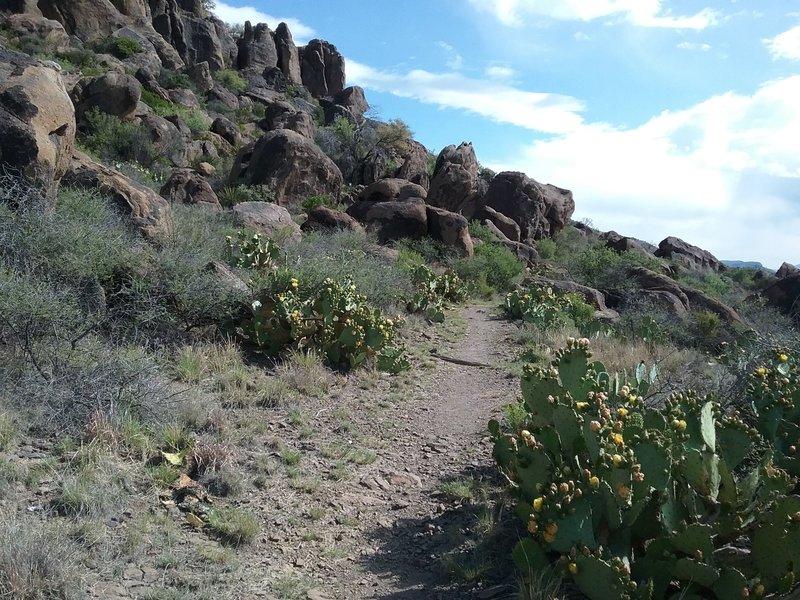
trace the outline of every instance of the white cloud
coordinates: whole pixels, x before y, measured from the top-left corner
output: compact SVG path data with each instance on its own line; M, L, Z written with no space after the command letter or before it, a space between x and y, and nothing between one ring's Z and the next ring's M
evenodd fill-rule
M711 45L706 43L680 42L682 43L677 44L677 48L685 50L694 51L708 51L711 49Z
M463 57L457 52L453 46L442 41L438 41L438 46L444 50L446 57L445 66L456 71L463 69Z
M273 31L279 23L285 22L289 28L296 42L302 44L313 38L316 32L310 27L305 25L295 18L289 17L277 17L263 12L251 6L236 7L217 0L214 12L223 22L234 24L240 24L250 20L252 24L261 23L266 23Z
M508 26L524 26L526 16L541 17L563 20L591 21L600 18L619 17L637 26L697 30L704 29L716 23L718 18L717 12L707 7L692 15L676 16L664 8L662 0L560 0L556 2L549 0L468 0L471 4L480 10L489 11L502 23Z
M485 73L487 77L494 79L503 79L507 80L514 77L516 73L512 68L506 66L498 65L493 65L486 68Z
M573 36L576 41L588 41L592 38L589 35L581 31L577 31Z
M773 60L783 59L796 60L800 60L800 24L772 38L762 40L769 50Z
M800 262L800 249L796 235L800 222L800 154L795 150L800 136L800 75L766 83L751 95L721 94L685 110L663 112L638 128L620 129L604 123L585 124L564 135L536 142L515 154L513 159L487 165L494 170L522 170L537 179L573 189L578 207L577 217L590 217L599 227L655 241L674 234L714 252L719 258L757 259L775 267L785 260Z
M405 73L396 73L378 70L348 58L348 83L406 98L413 98L422 102L442 107L459 109L478 114L497 122L507 123L528 129L553 134L570 132L581 126L583 104L574 98L563 95L523 91L497 81L470 78L458 73L434 73L423 70L415 70Z

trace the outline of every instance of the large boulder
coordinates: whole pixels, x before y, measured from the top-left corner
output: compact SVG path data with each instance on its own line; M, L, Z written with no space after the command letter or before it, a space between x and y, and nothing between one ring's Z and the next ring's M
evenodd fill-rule
M482 220L488 220L510 240L519 242L521 238L521 231L519 225L512 219L488 206L481 209L476 216Z
M783 262L782 264L775 274L776 278L782 279L794 275L800 275L800 268L787 262Z
M621 235L614 231L610 231L601 235L599 238L605 240L607 247L619 253L626 252L633 252L653 259L656 247L641 240L631 237Z
M73 105L58 71L32 60L27 56L9 51L0 46L0 164L8 165L41 185L50 193L55 193L59 181L68 169L74 148L76 127Z
M467 219L461 215L437 207L427 206L427 212L428 232L429 236L442 242L446 245L455 249L463 256L471 257L474 253L473 242L469 233L469 225Z
M338 51L334 45L326 41L314 39L301 49L301 75L303 84L316 99L337 94L345 88L345 65L344 58Z
M429 154L425 146L416 141L412 140L409 143L409 150L403 158L403 162L397 174L398 178L405 179L422 187L427 190L430 188L430 178L428 172L428 158Z
M241 70L250 69L259 72L278 66L278 56L274 37L267 24L259 23L254 28L248 20L244 27L243 35L238 41L238 47L237 68Z
M290 213L283 207L272 203L255 201L239 203L233 206L233 218L235 227L254 229L271 239L293 241L300 239L301 235L301 229L293 220Z
M211 123L210 131L220 136L233 146L237 147L241 144L242 138L240 129L237 125L225 117L218 117Z
M364 120L364 115L370 108L365 96L364 89L358 86L352 86L346 88L332 96L329 106L326 107L326 112L325 117L328 124L333 122L341 109L345 109L351 120L356 123L362 123ZM332 110L332 108L339 110Z
M141 114L137 117L137 122L150 139L154 152L149 156L136 157L139 162L148 166L153 162L164 158L168 159L172 165L180 167L188 166L187 144L191 138L191 131L183 131L170 120L149 112Z
M120 12L116 6L107 0L39 0L36 5L44 17L58 21L70 35L74 35L84 41L92 41L107 37L120 28L128 24L128 18Z
M302 231L336 230L359 231L363 231L363 227L351 216L343 212L324 206L317 206L308 211L307 219L301 226Z
M770 285L761 292L763 297L766 298L768 304L791 316L800 321L800 273L794 273L786 276Z
M133 117L142 94L142 87L139 81L133 76L123 73L112 72L98 77L82 79L74 88L72 93L77 119L81 120L86 113L93 109L124 119L129 119Z
M278 101L268 105L263 119L257 124L266 131L271 131L279 129L287 129L296 132L313 141L316 128L313 119L309 114L298 110L288 102Z
M61 23L58 21L34 14L25 13L11 15L5 20L5 24L8 29L18 35L32 35L43 41L49 46L57 50L62 50L68 48L70 44L69 36Z
M280 69L288 82L297 85L302 85L302 76L298 49L293 40L292 35L288 27L285 23L280 23L274 33L274 40L278 57L277 65Z
M619 317L619 313L607 307L605 296L599 290L569 281L554 280L538 276L533 276L526 279L526 283L529 282L540 287L549 287L560 292L575 294L581 297L584 301L595 309L595 317L601 320L610 321L616 321Z
M397 178L389 178L378 181L367 186L359 193L359 199L372 202L382 202L396 200L404 200L410 198L420 198L426 200L427 191L422 187L409 181Z
M571 192L548 184L544 186L521 172L503 172L496 175L492 181L484 199L484 204L511 218L521 227L521 241L528 243L541 239L551 237L568 223L575 207Z
M496 240L510 250L520 259L529 264L533 264L539 261L540 257L536 248L527 244L509 239L491 220L486 219L482 222L496 238Z
M709 252L696 246L690 244L684 241L679 238L670 236L661 241L658 248L655 252L655 256L671 260L680 266L691 271L706 273L717 273L727 270L725 266Z
M277 203L281 204L300 202L310 196L325 194L338 197L343 183L342 175L335 163L311 140L291 130L282 129L266 133L254 146L243 149L237 157L231 173L231 183L265 184L275 191Z
M133 225L140 229L145 236L152 239L162 239L170 232L170 211L168 202L149 188L137 183L114 169L96 163L83 153L74 151L71 164L62 181L71 185L96 190L102 194L110 197L124 213L128 215Z
M348 208L347 213L362 222L369 228L376 232L380 243L406 238L420 239L428 234L427 212L425 202L420 198L409 198L404 200L396 200L380 202L361 200Z
M444 148L439 154L430 183L427 200L429 204L455 212L463 213L463 208L473 200L478 188L478 161L471 143L463 143L457 147L451 145ZM473 214L465 214L470 219Z
M191 169L175 169L160 190L160 195L171 203L175 203L200 206L216 212L222 209L217 196L204 177Z

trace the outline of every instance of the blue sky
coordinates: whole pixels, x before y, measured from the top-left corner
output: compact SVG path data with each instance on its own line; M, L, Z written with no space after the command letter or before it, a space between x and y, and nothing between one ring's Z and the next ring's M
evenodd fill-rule
M725 259L758 260L773 268L785 260L800 264L800 0L407 0L396 2L353 0L228 0L217 3L217 14L227 22L265 21L272 29L285 20L299 43L318 37L333 42L346 58L348 84L364 86L371 105L382 118L403 118L427 148L437 151L449 144L472 141L481 164L496 170L520 170L537 180L574 190L577 219L590 219L595 226L655 242L674 234Z

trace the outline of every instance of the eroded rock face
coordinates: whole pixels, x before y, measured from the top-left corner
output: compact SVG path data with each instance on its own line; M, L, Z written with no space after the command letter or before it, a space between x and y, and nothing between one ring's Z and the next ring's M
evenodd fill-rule
M451 145L444 148L438 156L428 192L428 204L463 214L462 209L471 202L477 191L478 171L478 162L472 144L463 143L457 147ZM467 218L471 218L473 214L466 214Z
M428 152L424 145L418 142L412 140L409 144L409 150L397 175L398 177L419 185L428 191L430 185L430 179L427 168L428 162Z
M364 188L359 194L359 199L372 202L383 202L395 200L404 200L410 198L420 198L424 200L426 197L426 191L423 187L406 180L395 178L388 178L373 183Z
M467 218L438 207L426 206L427 213L428 231L429 236L442 242L446 245L455 249L463 256L471 257L474 253L473 242L469 233Z
M326 41L314 39L301 49L301 56L300 60L302 83L314 97L319 98L335 95L343 90L345 86L345 65L344 58L338 51L334 45Z
M396 200L377 202L361 200L348 208L347 213L357 219L376 232L380 243L406 238L420 239L428 234L427 212L425 202L420 198L411 197L403 200Z
M69 167L75 142L76 125L73 105L59 72L32 60L26 56L0 48L0 162L9 165L26 176L41 183L48 193L54 193L61 178Z
M352 217L346 213L323 206L318 206L308 211L307 219L301 226L302 231L337 230L363 231L363 227Z
M200 206L216 212L221 211L221 206L215 193L204 177L191 169L175 169L160 190L160 195L171 203L175 203Z
M43 16L61 23L66 31L71 35L75 35L84 41L91 41L107 37L116 30L128 24L128 19L115 5L106 0L39 0L37 5Z
M689 270L700 272L710 272L717 273L726 270L725 266L709 252L696 246L694 246L676 237L668 237L660 242L658 250L655 251L655 256L668 259Z
M776 273L776 277L780 279L794 275L800 275L800 268L787 262L783 262L781 266Z
M781 311L792 316L800 323L800 272L788 275L769 286L762 291L762 295L766 298L769 304L777 308Z
M626 252L633 252L653 258L654 256L655 247L635 238L621 235L614 231L609 231L599 237L606 241L606 247L614 250L619 253Z
M102 194L111 197L131 221L146 237L157 240L162 238L170 231L169 206L166 200L150 189L137 183L114 169L96 163L83 153L75 151L63 181L72 185L96 190Z
M234 224L238 227L244 227L257 230L272 239L297 241L301 236L300 227L293 221L290 213L283 207L267 202L244 202L234 205L233 210Z
M487 206L482 209L478 214L478 218L485 220L489 220L496 228L504 234L508 240L519 242L521 238L521 231L519 225L512 219L503 214L498 212L492 208Z
M260 72L278 66L278 55L274 37L267 24L259 23L254 27L247 20L242 37L238 41L237 69L249 69Z
M536 240L551 237L568 223L575 207L571 192L548 184L544 186L521 172L503 172L496 175L489 187L484 200L485 205L513 219L520 227L521 242L532 243Z
M344 114L340 111L346 111L346 117L355 123L363 123L364 119L364 114L370 109L363 88L356 86L351 86L333 95L330 104L326 109L325 114L326 123L332 123L339 114Z
M34 35L53 47L60 50L69 47L69 37L61 22L38 15L26 13L27 14L15 14L8 17L5 21L5 25L12 31L18 34Z
M81 80L74 88L72 93L77 119L81 120L85 114L93 109L124 119L132 118L137 108L138 103L141 98L142 86L135 77L122 73L111 72L95 78Z
M253 147L242 150L238 155L231 174L231 183L266 184L276 192L276 201L280 204L302 201L309 196L325 194L338 197L343 183L342 175L338 168L313 141L291 130L282 129L266 133Z
M288 27L285 23L280 23L274 33L274 38L278 59L278 66L288 81L294 84L298 85L302 84L302 78L299 54L298 49L293 40L292 35Z

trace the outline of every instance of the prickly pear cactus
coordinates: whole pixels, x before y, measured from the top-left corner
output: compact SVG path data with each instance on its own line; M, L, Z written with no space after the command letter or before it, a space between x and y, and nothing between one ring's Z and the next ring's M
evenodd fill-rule
M795 454L800 428L800 400L796 363L785 353L776 353L774 365L755 371L749 393L756 420L749 425L739 414L722 414L719 403L691 392L674 393L662 409L646 408L637 389L608 376L603 365L592 361L588 340L569 339L549 368L527 367L523 373L521 403L528 417L518 431L507 431L496 420L490 423L495 458L518 498L517 512L529 534L515 554L515 562L536 570L550 563L592 600L635 598L666 599L679 592L683 597L726 599L789 593L795 588L795 571L800 568L800 503ZM635 379L644 387L657 377L640 366Z

